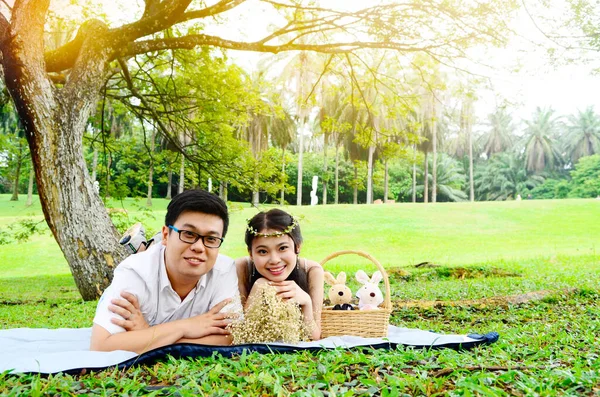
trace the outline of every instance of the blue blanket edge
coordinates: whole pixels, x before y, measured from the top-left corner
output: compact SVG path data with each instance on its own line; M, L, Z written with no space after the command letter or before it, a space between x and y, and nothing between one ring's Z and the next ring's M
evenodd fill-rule
M317 352L327 350L334 350L339 348L286 346L267 344L247 344L228 346L215 346L186 343L179 343L154 349L115 365L100 367L78 368L46 374L41 374L37 372L27 372L23 374L47 376L59 374L76 375L82 375L92 372L99 372L111 368L123 370L136 366L151 365L170 356L176 359L203 357L210 357L215 353L227 358L237 355L241 355L245 352L256 352L262 354L287 354L302 351ZM470 334L466 336L477 340L469 342L450 343L435 345L411 345L387 342L369 345L356 346L354 349L358 348L363 350L374 349L395 349L399 346L411 347L417 349L436 349L449 348L455 350L468 350L480 345L495 343L499 339L499 335L496 331L484 334Z

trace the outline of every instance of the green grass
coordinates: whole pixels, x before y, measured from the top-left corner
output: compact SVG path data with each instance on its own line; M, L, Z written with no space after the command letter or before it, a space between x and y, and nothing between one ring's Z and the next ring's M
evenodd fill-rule
M510 261L562 255L594 255L600 252L600 200L532 200L505 202L459 203L440 203L435 205L407 204L360 206L347 205L306 207L285 207L288 211L301 218L301 225L304 238L303 255L319 261L334 251L352 249L367 251L380 261L384 267L406 266L426 261L450 265L461 265L492 261ZM43 236L37 236L28 243L3 246L0 255L0 277L19 277L26 268L29 275L67 274L69 269L58 247L47 231ZM247 254L242 238L246 221L257 210L236 204L231 212L231 226L221 252L233 258ZM123 207L129 210L127 224L143 219L149 235L159 229L164 219L166 200L154 199L150 218L138 209L145 201L128 199L123 201ZM44 219L37 202L32 208L25 208L24 201L10 203L8 195L0 195L0 228L23 219ZM355 270L368 263L360 258L347 256L333 262L333 270L337 271L341 266ZM110 207L121 207L121 202L110 202ZM26 245L28 254L22 255Z
M303 248L305 256L319 260L331 252L344 249L363 249L374 255L389 270L394 308L392 324L447 333L500 332L499 342L468 351L399 349L392 351L336 351L313 354L267 355L248 354L228 359L219 356L189 360L169 360L150 366L75 376L60 375L48 377L0 374L0 395L134 395L138 394L219 395L438 395L525 396L600 395L600 341L600 253L596 252L600 234L600 201L591 200L565 200L462 204L362 206L289 207L290 212L302 217L301 224L306 243ZM49 234L45 234L25 243L0 246L0 328L27 327L90 327L96 302L82 302L62 256ZM242 237L244 222L255 210L244 208L232 211L232 225L223 250L232 257L245 254ZM41 217L39 210L24 209L22 203L10 203L7 196L0 196L0 228L30 215ZM544 299L517 304L460 303L467 300L516 295L543 290L552 291ZM367 264L360 258L347 256L335 261L331 269L352 271ZM166 203L155 199L155 218L147 223L148 229L159 228ZM404 302L433 301L455 301L455 305L404 307ZM132 219L138 215L137 206L132 200L124 201ZM428 260L438 267L415 268L414 264Z

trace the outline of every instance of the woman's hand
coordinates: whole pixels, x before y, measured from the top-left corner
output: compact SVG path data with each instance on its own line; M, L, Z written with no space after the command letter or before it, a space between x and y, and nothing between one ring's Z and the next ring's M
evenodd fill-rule
M112 323L125 328L126 331L141 330L149 328L149 326L144 317L140 309L139 303L136 296L130 293L124 291L120 293L123 299L114 299L110 302L113 304L108 307L110 311L121 316L124 319L114 318L110 319Z
M303 290L293 281L286 281L274 282L272 281L268 284L275 287L277 291L277 296L285 300L292 300L299 304L300 306L304 306L312 303L311 299L309 294Z
M196 339L209 336L210 335L229 335L230 331L227 327L232 321L232 313L221 313L220 311L233 300L229 298L220 302L207 312L203 314L181 320L185 325L183 338L190 339Z

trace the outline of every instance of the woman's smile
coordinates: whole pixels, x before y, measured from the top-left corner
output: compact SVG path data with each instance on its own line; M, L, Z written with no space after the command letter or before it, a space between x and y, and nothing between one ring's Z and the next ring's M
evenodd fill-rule
M285 280L294 269L296 265L297 257L293 240L287 235L282 236L262 237L256 237L253 241L252 245L251 256L257 271L264 277L272 281L280 281ZM260 231L266 233L271 233L271 230Z

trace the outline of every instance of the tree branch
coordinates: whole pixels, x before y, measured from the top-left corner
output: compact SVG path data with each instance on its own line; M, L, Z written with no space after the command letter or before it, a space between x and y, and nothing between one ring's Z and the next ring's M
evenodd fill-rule
M165 29L173 25L189 5L192 0L168 0L163 3L158 5L152 1L157 8L155 8L154 14L134 22L109 31L109 39L106 43L113 48L118 48L126 43ZM48 72L59 72L71 68L78 56L86 34L80 29L74 40L55 50L45 54L46 62L46 68Z
M185 22L190 20L197 19L205 18L210 16L217 15L224 12L234 8L248 0L223 0L211 6L200 10L194 10L186 12L183 15L177 23Z
M328 44L312 44L290 43L279 45L265 45L258 42L242 42L224 39L215 36L200 34L181 37L139 41L132 43L120 52L118 56L131 56L148 52L170 49L192 49L198 46L213 46L227 49L251 51L269 53L276 53L288 51L311 51L325 53L349 53L364 48L392 49L407 52L417 52L429 50L439 47L438 45L433 45L422 47L416 47L388 42L365 42L361 41L334 43Z
M169 132L167 128L162 121L159 115L153 107L149 104L144 96L140 94L133 84L133 81L127 65L123 58L118 58L118 62L121 67L123 75L129 89L133 95L137 97L145 108L149 110L149 111L152 116L152 120L154 120L158 126L164 137L175 147L187 158L187 156L184 150L182 150L181 144L174 139Z
M160 0L144 0L145 2L145 7L143 15L143 17L141 18L145 18L156 13L160 4Z
M121 43L135 40L164 30L176 24L182 16L192 0L166 0L159 5L153 14L134 22L111 30L111 34L116 43Z
M155 3L156 0L148 0L146 10L151 6L153 10L153 14L145 14L139 21L110 30L108 43L114 49L121 48L138 39L164 30L176 24L190 20L203 18L224 12L237 6L247 0L222 0L215 4L204 9L185 12L192 0L169 0L161 4ZM61 47L46 54L47 72L58 72L71 68L77 57L84 38L78 33L75 39ZM116 54L112 59L116 59Z
M83 103L91 96L95 97L104 83L105 74L108 66L108 60L112 54L111 50L107 48L106 41L106 34L108 30L107 25L98 20L85 21L78 34L82 43L78 56L70 74L64 89L66 93L78 93L70 97Z
M75 62L85 38L84 30L82 25L74 39L58 49L45 53L46 69L49 72L60 72L71 68Z
M288 23L255 42L236 41L205 34L198 34L181 37L150 38L138 40L164 30L179 23L213 16L234 8L247 0L219 0L214 5L198 10L186 11L192 0L145 0L144 16L139 21L109 30L107 44L115 53L110 56L111 60L121 57L127 58L139 54L169 49L192 49L199 46L213 46L227 49L271 53L287 51L310 51L333 54L340 53L350 53L363 48L391 49L406 53L431 52L439 47L448 49L447 56L439 52L439 57L454 56L459 49L474 43L486 40L498 42L502 39L494 28L502 24L501 11L491 11L485 8L486 14L475 13L477 6L465 6L460 10L451 11L444 4L433 1L398 3L374 6L355 11L348 11L281 3L277 0L260 0L282 13L301 13L305 18L289 18ZM47 71L59 72L72 67L81 47L81 37L76 37L73 41L46 55ZM336 38L344 41L331 43ZM329 32L329 38L323 36Z

